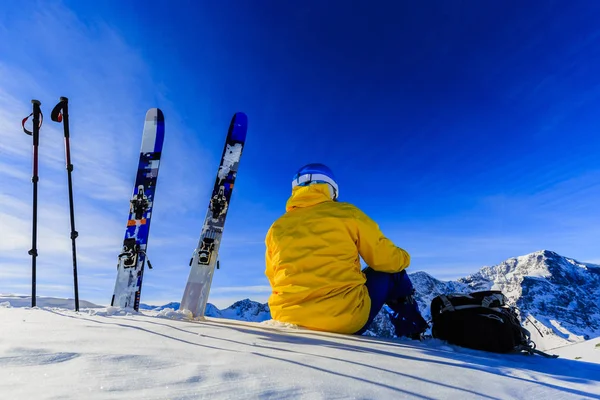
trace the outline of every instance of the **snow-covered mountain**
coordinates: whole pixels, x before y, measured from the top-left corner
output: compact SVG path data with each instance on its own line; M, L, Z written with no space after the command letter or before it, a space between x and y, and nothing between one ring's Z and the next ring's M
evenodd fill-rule
M237 302L226 308L221 310L209 302L205 312L205 316L219 318L239 320L253 322L262 322L271 319L270 311L268 305L247 299L244 299ZM155 306L144 304L140 304L140 309L144 310L161 311L167 309L179 310L180 302L171 302L161 306Z
M161 311L161 310L170 308L173 309L178 309L181 303L177 302L171 302L160 306L150 305L144 303L140 303L139 308L141 310L148 310Z
M534 337L541 334L553 337L556 346L571 342L586 340L600 335L600 307L597 302L600 297L600 266L591 264L582 263L570 258L564 257L550 251L541 251L524 256L510 259L494 267L484 267L477 273L461 280L472 287L486 287L493 283L492 287L503 291L521 311L527 320L525 325L531 330Z
M215 312L215 315L206 315L210 316L231 319L235 319L253 322L262 322L271 319L271 316L269 308L267 304L262 304L248 299L244 299L233 304L229 307L221 311Z
M543 250L523 256L509 259L495 266L481 268L478 272L455 281L441 281L424 272L417 272L409 274L416 290L416 299L425 318L429 320L431 300L439 294L456 293L464 293L481 290L501 290L521 312L525 327L529 329L536 344L540 349L550 349L600 336L600 307L597 300L600 296L600 266L591 264L582 263L547 250ZM222 311L211 304L207 306L206 316L248 321L261 322L271 318L268 305L246 299L237 302ZM393 328L386 314L389 311L384 309L374 321L366 335L385 337L393 337ZM170 303L160 307L147 307L156 310L167 308L178 309L180 303Z

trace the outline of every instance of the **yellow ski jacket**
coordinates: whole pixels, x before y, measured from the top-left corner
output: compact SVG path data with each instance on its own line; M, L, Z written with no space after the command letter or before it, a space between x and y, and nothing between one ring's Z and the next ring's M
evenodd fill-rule
M365 283L366 279L361 270L359 254L372 269L388 273L399 272L410 265L410 254L396 246L382 234L377 224L356 207L348 203L332 201L326 184L314 184L309 186L294 187L286 206L286 213L273 223L266 236L266 275L273 290L268 302L273 320L294 324L315 330L343 333L354 333L363 327L368 318L371 303Z

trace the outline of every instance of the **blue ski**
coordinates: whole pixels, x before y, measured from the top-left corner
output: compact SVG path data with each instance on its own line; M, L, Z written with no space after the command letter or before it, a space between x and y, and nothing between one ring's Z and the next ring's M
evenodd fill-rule
M157 108L151 108L146 114L141 147L138 170L133 192L130 202L129 216L122 250L118 258L117 278L111 302L112 306L124 308L132 308L137 311L139 307L144 267L147 258L146 253L148 241L150 224L154 202L154 198L165 129L163 112Z

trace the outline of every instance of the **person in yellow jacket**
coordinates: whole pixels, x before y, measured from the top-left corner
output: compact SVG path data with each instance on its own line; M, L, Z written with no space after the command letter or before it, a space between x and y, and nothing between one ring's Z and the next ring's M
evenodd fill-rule
M395 312L392 317L397 336L419 337L427 326L413 297L414 289L405 271L410 263L410 256L406 251L396 246L382 234L377 224L359 209L351 204L337 201L339 189L332 171L324 164L308 164L300 169L293 179L291 196L286 203L286 213L273 223L266 236L266 275L273 290L268 302L273 319L315 330L349 334L363 334L385 303ZM369 266L361 271L360 256Z

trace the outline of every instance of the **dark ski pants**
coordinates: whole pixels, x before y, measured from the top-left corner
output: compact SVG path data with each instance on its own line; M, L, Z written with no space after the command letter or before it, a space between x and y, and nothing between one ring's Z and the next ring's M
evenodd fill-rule
M371 301L371 306L368 319L364 326L354 334L360 335L366 331L385 303L389 301L393 302L403 297L410 296L413 294L413 286L407 274L404 270L397 273L388 273L376 271L368 267L362 271L366 276L366 285Z

